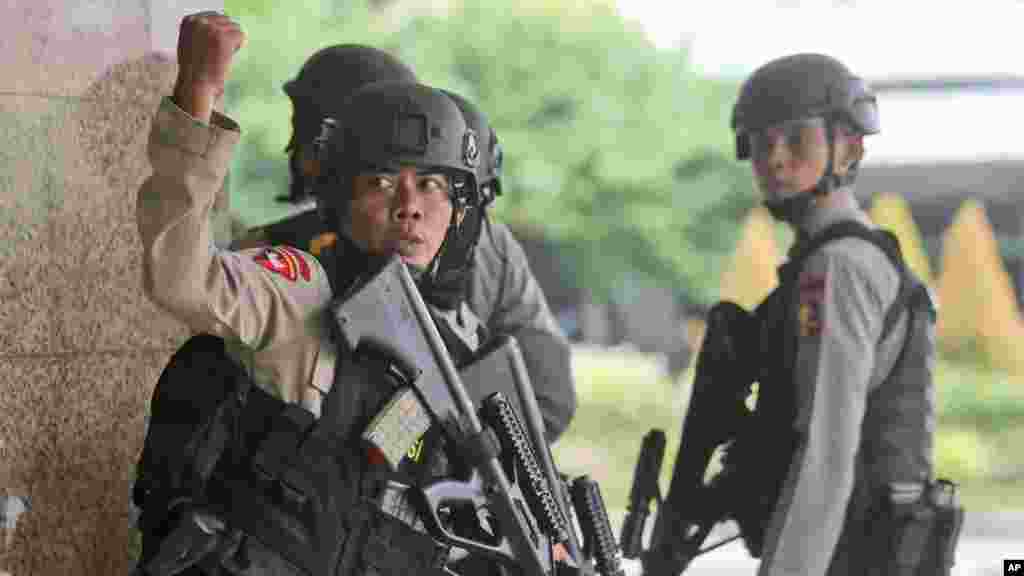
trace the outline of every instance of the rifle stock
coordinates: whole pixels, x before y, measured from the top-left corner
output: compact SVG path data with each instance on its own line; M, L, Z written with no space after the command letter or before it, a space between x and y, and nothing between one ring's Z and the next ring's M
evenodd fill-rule
M756 331L753 317L739 306L729 302L720 302L709 311L707 332L699 354L690 399L681 429L681 440L674 464L669 490L657 513L649 547L641 555L646 576L679 576L696 556L706 551L701 546L715 524L726 519L731 513L728 494L723 485L714 479L706 484L705 475L715 450L735 436L748 412L745 403L752 382L750 361L753 342L750 338ZM641 467L642 459L637 466L634 485L645 482L639 475L652 475L651 471Z

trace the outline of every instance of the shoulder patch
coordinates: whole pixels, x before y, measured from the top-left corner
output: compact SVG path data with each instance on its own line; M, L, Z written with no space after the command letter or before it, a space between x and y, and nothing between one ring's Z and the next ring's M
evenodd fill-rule
M824 326L824 320L822 312L822 302L824 298L826 278L825 274L805 273L800 276L799 283L799 303L798 316L800 337L815 337L820 335Z
M281 248L291 255L297 263L299 273L305 281L310 281L312 276L311 269L306 259L300 251L294 248L288 246L284 246Z
M311 270L303 255L296 250L286 246L267 247L261 252L254 256L254 260L268 270L284 277L290 281L295 282L299 277L308 282L311 278Z

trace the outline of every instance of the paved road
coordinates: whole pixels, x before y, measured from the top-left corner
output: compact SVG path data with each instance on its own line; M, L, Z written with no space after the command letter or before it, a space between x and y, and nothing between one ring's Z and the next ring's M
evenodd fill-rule
M1003 560L1009 558L1024 559L1024 511L975 514L967 514L957 552L957 559L951 576L1003 576ZM758 562L749 556L741 542L736 541L694 559L684 576L709 576L720 575L755 576ZM625 565L627 576L640 576L642 572L638 563L626 559ZM610 511L610 517L617 533L621 511ZM722 536L733 533L731 527L721 531ZM713 533L708 542L718 541ZM649 527L653 522L653 518L648 521Z
M969 538L963 537L960 541L957 553L957 562L952 572L952 576L1003 576L1002 560L1009 557L1024 558L1024 539L1006 540ZM758 562L748 556L741 543L730 544L696 559L685 573L685 576L698 576L725 575L752 576L756 574ZM642 572L638 564L626 560L627 576L640 576Z

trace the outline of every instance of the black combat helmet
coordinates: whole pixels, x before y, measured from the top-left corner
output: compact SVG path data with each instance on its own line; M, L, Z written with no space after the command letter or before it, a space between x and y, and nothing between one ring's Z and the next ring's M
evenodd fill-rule
M458 94L445 90L441 90L456 103L463 115L469 128L478 135L482 155L477 168L477 180L483 205L489 205L501 192L500 180L503 158L503 152L495 132L485 115L478 107Z
M397 169L400 165L440 169L454 179L452 200L457 206L469 202L477 203L476 174L481 152L478 135L471 130L455 102L442 91L421 84L394 82L378 82L367 85L355 92L335 118L336 128L326 141L326 158L325 174L352 176L364 169Z
M782 122L813 117L824 117L829 157L824 175L808 193L825 194L840 186L852 183L856 173L856 164L842 178L834 173L833 160L834 139L833 128L838 123L845 124L851 131L866 135L879 133L880 129L876 98L864 80L853 75L847 67L834 58L820 54L802 53L775 59L757 69L743 84L732 114L731 127L735 134L737 159L744 160L750 159L750 134ZM811 194L801 194L795 197L765 203L767 207L777 218L792 222L809 206Z
M879 121L876 100L864 80L853 75L845 65L831 57L819 54L796 54L771 61L757 69L744 83L733 111L731 124L736 136L737 157L742 161L751 157L747 134L789 120L818 116L833 121L842 121L861 134L875 134L879 132Z
M320 155L321 176L316 187L317 201L330 228L340 232L348 210L352 180L359 172L367 170L397 170L402 166L436 170L447 175L450 183L449 192L455 210L441 249L422 276L420 284L426 298L445 307L451 307L461 299L472 245L460 236L463 231L456 218L458 213L478 213L482 205L477 183L477 170L480 162L481 146L476 132L470 128L456 103L442 91L421 84L382 82L367 85L353 94L336 118L325 119L321 135L317 138Z
M374 47L356 44L339 44L326 47L313 54L304 64L295 78L285 83L283 89L293 103L292 134L286 149L290 155L291 185L288 196L278 198L283 201L298 203L306 201L311 193L311 182L304 178L299 167L299 148L311 144L320 131L322 120L327 117L337 117L345 100L354 92L366 84L385 81L414 83L418 81L413 70L389 53Z

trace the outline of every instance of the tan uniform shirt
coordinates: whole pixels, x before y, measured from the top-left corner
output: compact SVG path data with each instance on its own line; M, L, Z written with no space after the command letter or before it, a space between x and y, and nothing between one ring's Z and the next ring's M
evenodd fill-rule
M138 190L137 221L143 245L143 284L146 295L161 307L197 331L215 334L234 344L236 352L246 349L259 353L242 358L259 385L288 402L298 402L318 415L320 401L334 380L334 350L326 336L326 308L332 297L326 274L315 258L295 248L267 247L232 252L216 248L212 236L210 212L241 134L237 123L215 111L210 126L197 121L165 97L153 121L147 151L154 171Z
M906 312L884 341L880 341L884 317L898 295L900 276L881 249L859 238L844 238L826 244L806 259L794 290L795 318L789 319L798 335L794 382L797 404L795 428L803 435L804 443L794 458L768 530L759 576L825 576L844 527L847 507L857 476L857 452L861 445L863 427L881 426L882 422L871 422L867 396L884 381L897 359L906 334ZM869 218L857 205L850 192L842 189L835 205L814 209L804 230L809 239L840 220L855 220L873 227Z

